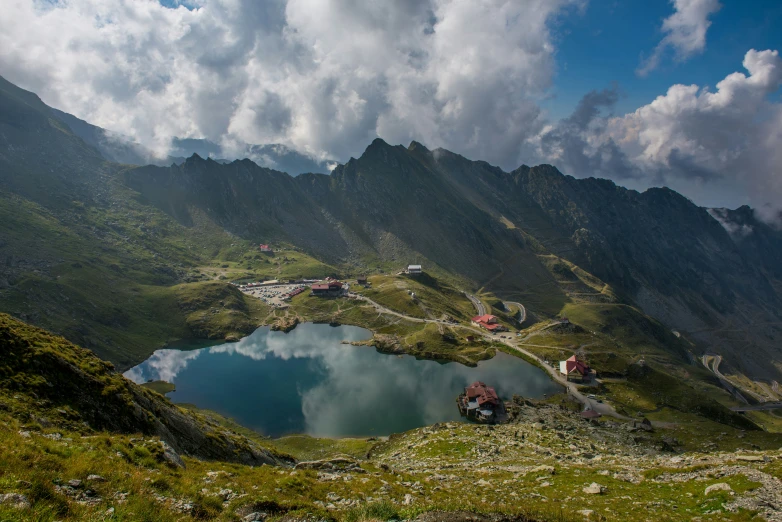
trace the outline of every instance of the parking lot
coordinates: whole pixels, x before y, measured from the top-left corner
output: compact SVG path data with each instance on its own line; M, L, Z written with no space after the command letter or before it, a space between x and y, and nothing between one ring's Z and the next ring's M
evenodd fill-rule
M239 289L244 293L260 299L268 305L278 308L283 308L287 307L286 299L300 293L308 290L308 286L301 284L281 284L283 285L263 286L253 286L247 285L239 286Z

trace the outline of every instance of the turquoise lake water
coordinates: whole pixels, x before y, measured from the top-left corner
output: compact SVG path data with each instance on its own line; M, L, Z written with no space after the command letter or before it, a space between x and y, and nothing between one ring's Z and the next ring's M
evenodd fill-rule
M502 353L474 368L455 363L441 363L402 356L381 354L371 347L345 345L342 341L356 341L371 338L370 331L357 327L306 323L288 333L274 332L264 327L237 343L228 343L193 350L163 349L156 351L148 360L126 372L124 376L138 383L154 380L164 380L176 384L176 391L167 395L176 403L191 403L205 409L213 410L263 434L275 437L292 433L303 433L324 437L361 436L381 436L443 421L461 420L455 400L464 387L479 379L496 389L501 398L509 399L514 394L532 398L562 390L543 371L521 359Z

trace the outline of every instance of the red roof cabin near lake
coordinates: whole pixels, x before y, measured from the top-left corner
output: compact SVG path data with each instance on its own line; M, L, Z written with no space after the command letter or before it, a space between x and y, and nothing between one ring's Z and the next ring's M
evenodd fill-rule
M506 327L498 323L497 317L489 314L485 314L487 315L476 316L471 319L472 323L477 326L481 327L491 332L496 332L507 331Z
M582 381L589 378L591 372L591 368L583 362L577 359L576 354L565 360L560 362L560 373L566 376L567 380L573 379Z
M498 396L494 388L489 386L482 382L477 381L465 388L464 393L459 396L458 403L461 414L469 418L479 422L492 422L497 420L497 414L503 410L503 405Z

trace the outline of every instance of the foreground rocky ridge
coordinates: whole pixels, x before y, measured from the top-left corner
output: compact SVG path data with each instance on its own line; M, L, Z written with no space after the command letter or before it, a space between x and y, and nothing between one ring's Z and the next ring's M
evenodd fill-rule
M436 425L395 437L373 449L372 458L394 470L433 484L435 491L456 493L472 486L481 489L481 501L489 504L500 499L508 505L531 498L542 505L559 506L563 512L597 520L705 520L744 519L742 512L751 511L768 520L782 520L779 508L782 504L782 449L768 451L746 450L707 453L676 450L671 444L676 442L666 428L647 428L638 423L626 423L613 421L585 422L563 405L526 403L517 413L516 420L509 425L480 427L449 423ZM414 499L423 499L413 490Z
M196 414L177 407L161 395L138 386L115 372L111 364L100 360L89 351L73 345L64 339L17 321L5 314L0 314L0 389L14 396L13 403L3 405L7 411L20 414L34 407L35 413L29 418L42 426L56 424L75 430L84 429L129 434L137 433L157 437L165 443L161 456L176 461L179 453L205 459L214 459L251 465L278 465L290 463L291 459L262 448L247 438L207 422Z

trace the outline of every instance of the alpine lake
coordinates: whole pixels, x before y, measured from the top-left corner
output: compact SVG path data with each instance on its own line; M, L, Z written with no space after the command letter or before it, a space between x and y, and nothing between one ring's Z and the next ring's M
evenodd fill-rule
M166 394L174 403L191 403L201 408L215 411L267 436L275 437L295 433L305 433L316 437L383 436L439 422L461 420L455 399L473 381L482 381L495 388L501 399L508 400L513 395L535 398L562 390L544 371L519 358L498 351L495 357L471 368L455 362L445 363L377 352L373 347L345 344L371 338L371 332L360 327L305 323L286 334L263 327L241 341L205 347L185 346L157 350L149 359L124 373L126 377L139 384L158 380L173 383L177 390Z

